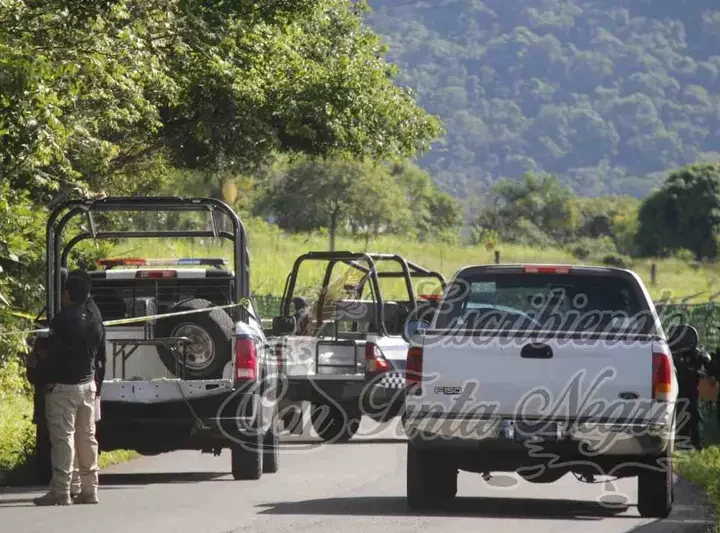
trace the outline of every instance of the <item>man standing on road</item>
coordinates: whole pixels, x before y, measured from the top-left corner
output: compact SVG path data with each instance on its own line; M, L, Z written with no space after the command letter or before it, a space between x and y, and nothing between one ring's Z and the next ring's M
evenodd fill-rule
M66 505L72 503L70 489L74 458L76 452L82 486L81 493L75 498L75 503L98 503L98 445L95 436L95 400L104 376L105 360L104 326L96 313L89 308L88 301L91 285L91 278L84 270L69 273L63 295L63 308L53 319L50 325L50 352L42 367L43 382L48 384L45 396L46 415L52 449L51 453L53 472L50 491L45 495L34 500L35 505Z
M95 372L95 381L97 390L96 394L95 415L95 421L99 421L99 403L101 388L104 377L106 360L105 351L106 347L105 340L105 333L103 327L103 338L101 343L100 352L96 359ZM82 494L82 482L77 451L78 446L76 439L71 486L71 497L75 499ZM100 311L92 296L88 296L86 303L86 309L92 313L98 321L102 323L102 316ZM64 280L67 280L67 272L64 268Z

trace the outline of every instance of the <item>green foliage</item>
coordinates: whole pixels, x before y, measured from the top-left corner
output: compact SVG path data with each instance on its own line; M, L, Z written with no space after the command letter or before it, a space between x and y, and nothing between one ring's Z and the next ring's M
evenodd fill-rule
M159 4L145 0L109 0L88 6L75 0L32 1L6 0L0 3L0 166L0 179L39 192L125 191L129 184L134 194L163 185L167 176L157 175L167 164L206 171L245 170L262 162L275 151L379 157L411 156L424 149L441 131L440 123L415 104L410 93L394 84L395 69L382 58L383 49L376 35L363 25L359 10L346 0L236 2L192 2L173 0ZM145 174L143 183L128 179L129 174Z
M676 469L679 474L702 489L705 493L716 515L720 515L720 446L715 444L697 452L676 452L674 460ZM711 531L720 533L720 524L716 524Z
M384 37L390 48L389 58L402 69L401 82L416 91L419 103L442 118L448 132L447 138L420 161L444 187L460 196L486 192L499 177L516 178L526 173L552 173L579 194L590 196L623 194L641 198L657 183L661 172L700 160L717 158L720 129L716 95L720 92L720 25L714 0L691 2L626 2L618 0L438 0L430 2L399 2L395 0L369 0L373 10L368 16L369 24Z
M478 227L497 231L504 240L517 243L545 245L555 241L563 241L574 231L575 219L569 188L563 187L555 177L551 176L540 177L528 174L520 181L502 180L493 187L487 206L483 209L476 223Z
M267 200L261 204L261 208L277 215L279 227L293 231L310 231L325 227L330 229L332 239L340 226L346 222L354 204L351 192L354 183L363 177L363 170L360 164L350 161L326 161L307 159L292 166L268 192Z
M301 159L272 168L266 189L256 205L255 213L274 216L282 229L295 232L315 231L328 227L331 235L344 231L364 236L365 242L381 233L401 233L416 239L440 238L447 241L456 238L461 219L461 213L458 204L450 195L438 191L427 173L406 162L391 165L345 160Z
M0 473L16 470L23 465L29 452L33 449L35 436L34 427L31 422L32 412L32 403L27 397L10 394L4 394L0 388L0 397L3 407L0 411ZM4 371L0 370L0 383L2 383Z
M405 233L423 242L429 239L439 239L445 242L457 242L460 228L463 222L462 211L456 199L446 192L441 191L433 182L428 173L409 161L404 161L391 165L390 172L395 177L404 193L410 208L412 221Z
M11 189L8 182L0 182L0 331L29 329L33 322L15 315L18 311L35 315L42 309L44 292L42 282L44 247L38 244L44 242L44 229L43 210L32 204L27 193ZM26 353L27 347L24 336L0 336L0 372L4 369L13 368L18 356ZM0 383L0 394L6 385L12 393L18 393L23 387L20 382L7 381L10 374L4 374L2 379L6 381Z
M718 254L718 237L720 230L720 163L708 163L688 166L670 173L661 188L646 199L639 211L637 241L641 253L647 255L664 255L684 249L688 249L695 253L696 258L715 258Z
M520 181L502 180L494 186L491 193L477 209L478 215L473 227L472 243L482 243L487 232L495 232L501 241L532 246L562 246L570 252L575 259L586 261L592 254L602 260L603 254L627 256L622 262L627 263L627 257L636 256L637 214L641 203L632 197L616 196L588 198L574 197L568 187L563 185L554 176L537 176L528 174Z

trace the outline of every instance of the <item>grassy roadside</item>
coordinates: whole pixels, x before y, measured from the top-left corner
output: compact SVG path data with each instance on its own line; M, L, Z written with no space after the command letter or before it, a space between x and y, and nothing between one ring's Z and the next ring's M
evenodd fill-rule
M674 459L676 472L687 480L695 484L704 491L716 517L716 521L712 531L716 533L720 533L720 525L717 521L717 517L720 517L720 445L714 444L698 452L680 451L676 453Z
M715 408L708 411L703 411L704 423L703 435L704 449L698 452L694 451L676 451L674 459L675 469L677 473L703 490L715 514L716 522L712 532L720 533L720 523L717 519L720 515L720 428Z
M29 463L29 454L33 450L35 441L34 425L32 423L32 403L29 398L21 396L15 397L6 397L0 410L0 486L7 484L12 485L26 483L31 470ZM112 465L128 461L141 456L133 451L118 450L111 452L104 452L100 454L99 461L100 468L106 468Z

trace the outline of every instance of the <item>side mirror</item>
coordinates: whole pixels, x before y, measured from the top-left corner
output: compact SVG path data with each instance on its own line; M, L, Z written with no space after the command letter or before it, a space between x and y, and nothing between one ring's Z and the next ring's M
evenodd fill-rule
M685 325L677 325L670 331L668 342L671 352L684 352L693 350L699 345L699 336L697 330L693 326Z
M296 321L294 317L274 317L272 321L272 329L271 327L272 336L280 336L289 335L295 332L296 328Z
M406 323L403 329L402 337L406 342L410 342L410 339L420 330L429 329L430 323L426 321L422 320L414 320L406 322Z

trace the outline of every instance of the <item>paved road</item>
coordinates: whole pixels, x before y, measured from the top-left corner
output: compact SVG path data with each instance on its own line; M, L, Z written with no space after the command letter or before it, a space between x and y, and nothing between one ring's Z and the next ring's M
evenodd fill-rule
M255 482L236 482L229 474L229 454L226 450L219 458L194 452L179 452L152 458L143 458L105 470L101 475L101 505L89 506L35 508L30 500L43 492L39 489L0 489L0 533L72 533L91 531L106 533L124 533L132 531L151 531L155 533L274 533L300 531L311 533L435 532L500 531L504 533L617 532L660 533L674 531L703 531L703 510L694 502L697 496L680 481L675 510L669 520L658 522L640 519L636 509L636 480L617 481L615 489L604 484L585 485L570 475L551 485L532 485L512 476L498 476L486 482L478 475L460 473L458 498L450 509L441 513L412 516L405 511L405 443L393 437L397 430L387 425L381 433L344 444L309 447L307 438L289 437L294 444L281 455L281 471ZM598 501L623 501L623 493L629 498L629 504L612 511ZM371 422L363 425L362 432L370 433Z

